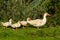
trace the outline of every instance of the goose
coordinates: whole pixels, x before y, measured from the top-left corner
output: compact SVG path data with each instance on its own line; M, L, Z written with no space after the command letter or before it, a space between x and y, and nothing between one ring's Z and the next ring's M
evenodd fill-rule
M27 26L28 25L27 21L22 21L20 22L24 29L24 26Z
M17 23L11 24L12 29L13 28L17 28L16 29L20 27L21 25L19 20Z
M45 14L44 12L43 19L38 19L32 20L29 18L27 18L27 22L32 25L38 28L41 26L44 26L42 25L46 24L47 21L46 16L50 16L47 12Z
M11 26L12 22L12 19L11 19L7 22L1 22L3 26L7 27Z

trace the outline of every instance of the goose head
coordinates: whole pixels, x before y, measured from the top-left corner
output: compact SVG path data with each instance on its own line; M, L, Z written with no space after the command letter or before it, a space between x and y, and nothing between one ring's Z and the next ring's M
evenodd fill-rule
M12 23L12 19L10 19L9 22Z
M33 20L29 17L28 16L27 21Z
M49 16L51 15L46 12L44 15L45 16Z
M47 22L46 21L46 17L51 15L46 12L43 16L43 21Z

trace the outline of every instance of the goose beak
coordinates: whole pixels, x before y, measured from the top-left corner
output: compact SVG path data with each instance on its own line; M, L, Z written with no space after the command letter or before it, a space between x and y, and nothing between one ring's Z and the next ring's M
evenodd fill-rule
M47 14L47 16L52 16L49 14Z

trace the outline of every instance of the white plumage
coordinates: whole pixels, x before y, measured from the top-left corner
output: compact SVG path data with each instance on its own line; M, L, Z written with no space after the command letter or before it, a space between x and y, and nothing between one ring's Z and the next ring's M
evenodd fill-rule
M11 25L12 28L17 28L21 26L20 21L18 21L18 22Z
M46 16L50 16L49 15L48 13L45 13L43 17L43 19L40 19L30 20L30 18L27 18L27 22L32 25L36 27L39 27L44 25L45 24L46 24L47 19L46 21Z
M2 25L6 27L11 26L12 22L12 19L11 19L7 22L2 22L1 21Z
M22 21L20 22L22 26L27 26L28 22L27 24L27 21Z

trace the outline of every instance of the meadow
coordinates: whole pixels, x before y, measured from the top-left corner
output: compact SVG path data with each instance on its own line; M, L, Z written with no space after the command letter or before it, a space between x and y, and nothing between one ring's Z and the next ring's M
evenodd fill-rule
M60 26L52 27L42 27L38 29L34 27L28 27L16 29L14 30L10 28L5 28L2 26L0 26L0 40L60 40Z

